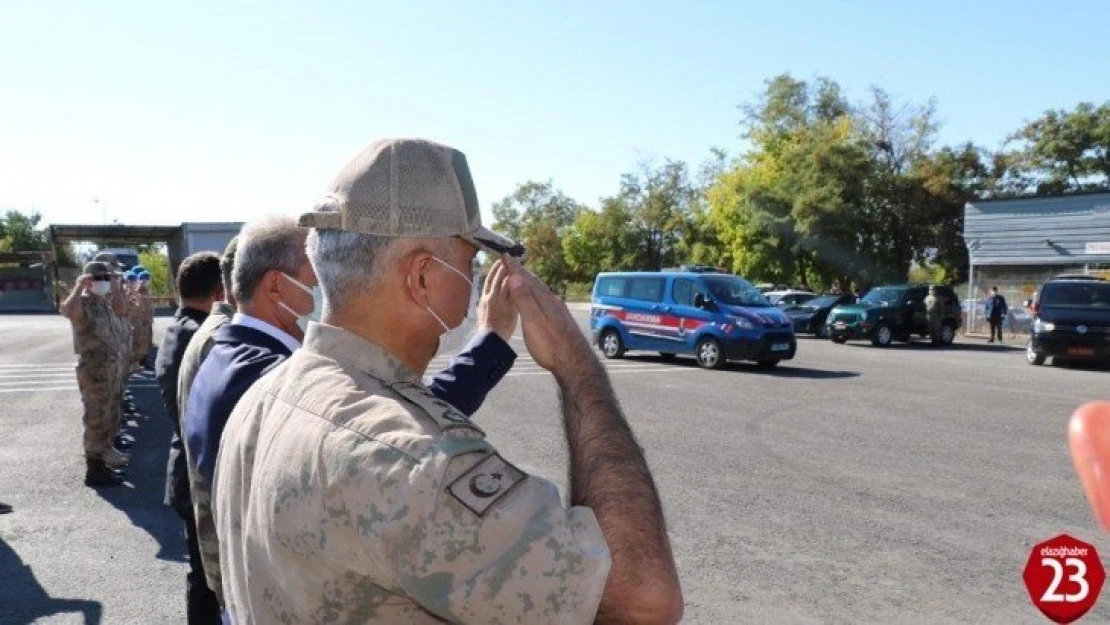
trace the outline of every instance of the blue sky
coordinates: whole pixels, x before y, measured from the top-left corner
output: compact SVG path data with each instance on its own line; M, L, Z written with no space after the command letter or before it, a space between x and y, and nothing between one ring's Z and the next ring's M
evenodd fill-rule
M589 205L616 190L620 175L645 158L677 158L698 165L713 146L738 150L738 105L755 97L768 77L787 71L802 79L827 74L858 100L875 84L910 102L937 97L944 143L971 141L996 149L1008 132L1047 109L1110 100L1110 53L1104 45L1110 2L893 2L445 2L19 2L0 3L0 208L37 209L52 223L99 223L106 217L128 223L246 220L273 213L296 213L310 206L341 166L372 139L384 136L422 136L451 144L467 153L486 215L490 204L527 179L552 180L568 194Z

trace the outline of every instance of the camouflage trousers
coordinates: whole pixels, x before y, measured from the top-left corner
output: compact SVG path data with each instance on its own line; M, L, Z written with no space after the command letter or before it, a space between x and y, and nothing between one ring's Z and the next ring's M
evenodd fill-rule
M131 362L134 364L141 364L142 360L147 356L152 342L152 326L145 324L141 324L134 328L132 335L132 347Z
M120 425L122 395L119 384L119 363L114 354L88 353L81 355L77 366L76 373L84 409L82 420L84 427L83 444L85 456L91 458L98 457L111 446Z

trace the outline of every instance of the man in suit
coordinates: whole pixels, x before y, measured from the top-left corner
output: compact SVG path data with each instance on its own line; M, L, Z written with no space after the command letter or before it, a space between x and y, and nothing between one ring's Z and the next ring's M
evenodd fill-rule
M985 304L985 310L988 320L990 331L990 338L989 343L994 343L996 334L999 343L1003 342L1002 333L1002 324L1008 311L1007 303L1004 297L1000 294L997 285L991 288L991 295L987 300Z
M218 256L210 252L200 252L185 259L179 269L176 281L181 301L172 323L165 332L155 363L155 374L173 431L167 471L165 503L173 507L184 522L189 556L190 570L187 574L187 622L191 625L198 623L218 623L220 615L215 596L206 584L199 548L196 524L194 518L181 436L178 402L178 376L186 349L197 330L205 321L213 302L223 299L223 293Z
M189 466L197 475L191 486L204 566L210 585L220 599L219 554L211 497L221 434L236 403L259 378L277 367L300 347L308 320L320 305L317 279L305 252L307 229L300 228L292 218L273 218L246 225L239 235L233 270L232 295L238 308L230 323L217 331L212 348L200 366L190 388L184 423ZM511 367L517 356L507 343L516 328L517 314L508 297L492 298L478 307L479 332L443 371L426 381L433 394L469 415L479 408L486 396Z

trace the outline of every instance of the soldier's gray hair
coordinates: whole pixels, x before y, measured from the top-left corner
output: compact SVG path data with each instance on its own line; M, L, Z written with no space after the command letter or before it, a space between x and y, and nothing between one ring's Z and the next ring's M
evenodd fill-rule
M451 240L447 238L422 239L387 237L339 230L312 229L309 233L306 245L309 260L312 265L323 293L325 309L331 311L344 307L354 293L364 293L374 288L381 278L408 254L416 249L423 248L442 258L448 258L451 253Z
M234 261L233 286L236 301L249 304L267 272L274 270L294 276L300 271L306 261L305 242L306 230L297 226L296 221L289 217L269 217L244 226L239 235Z

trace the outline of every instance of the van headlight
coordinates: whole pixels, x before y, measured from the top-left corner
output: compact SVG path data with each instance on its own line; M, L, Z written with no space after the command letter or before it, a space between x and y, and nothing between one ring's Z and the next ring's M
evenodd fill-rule
M736 327L743 330L753 330L755 327L753 323L749 320L745 318L739 317L735 317L734 319Z
M1034 323L1034 332L1051 332L1055 330L1055 324L1050 322L1044 322L1038 318Z

